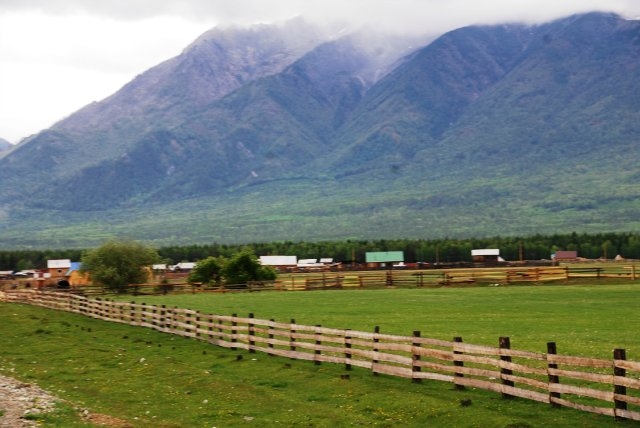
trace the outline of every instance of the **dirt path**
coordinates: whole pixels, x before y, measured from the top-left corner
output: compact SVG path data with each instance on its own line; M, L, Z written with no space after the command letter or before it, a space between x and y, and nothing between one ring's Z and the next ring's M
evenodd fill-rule
M24 383L12 378L0 375L0 427L5 428L12 428L33 427L37 426L36 420L28 420L29 415L33 415L53 410L55 403L58 399L34 385Z

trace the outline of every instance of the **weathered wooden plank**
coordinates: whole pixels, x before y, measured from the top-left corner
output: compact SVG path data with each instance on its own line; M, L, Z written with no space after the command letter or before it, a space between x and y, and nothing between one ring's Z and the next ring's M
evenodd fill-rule
M475 345L462 342L454 342L453 347L453 351L472 354L483 354L487 355L500 356L499 352L500 352L499 348L479 345Z
M463 366L456 366L455 372L467 375L484 377L492 379L500 379L500 371L494 370L482 369L473 367Z
M405 378L413 378L413 372L410 368L398 366L392 366L376 363L372 365L372 371L376 373L390 375Z
M613 361L609 360L581 357L567 356L556 354L547 354L547 362L553 363L574 366L582 366L596 368L613 368Z
M610 385L613 384L613 374L601 374L585 372L568 370L549 368L547 372L551 375L561 376L573 379L586 380L588 381L602 383Z
M424 337L415 337L417 338L412 338L411 343L418 343L422 345L435 346L439 347L446 348L450 351L454 344L454 342Z
M638 421L640 421L640 412L619 409L615 409L615 416L621 418Z
M614 376L613 379L614 384L629 387L629 388L640 389L640 379L627 377L618 376Z
M488 380L480 379L465 377L457 377L455 380L457 385L459 385L481 389L486 390L502 393L503 389L503 384L494 382Z
M436 380L446 382L453 382L455 376L451 375L448 375L430 372L420 371L422 372L413 372L413 378L417 379L421 379Z
M622 360L614 360L614 366L617 367L625 369L631 371L640 372L640 362L636 361Z
M506 394L536 401L544 403L549 403L549 395L545 392L541 392L504 385L500 385L502 386L502 393Z
M434 358L446 361L453 361L453 355L452 351L448 350L443 350L428 348L420 347L416 347L411 351L416 355L427 357Z
M374 359L378 361L383 361L396 363L405 365L411 367L413 361L411 357L404 356L400 355L380 352L374 352Z
M376 343L376 348L380 350L397 351L411 353L414 348L409 344L393 343L385 342Z
M614 399L617 401L621 401L626 402L630 404L636 405L640 405L640 397L627 395L617 394L614 393Z
M500 360L497 358L488 357L466 354L460 354L455 357L459 361L469 362L479 364L489 365L497 367Z
M580 396L589 397L613 403L613 397L614 393L611 391L606 391L598 390L591 388L577 386L573 385L561 384L551 383L553 384L549 384L549 392L555 392L565 394L571 394Z
M372 347L374 342L372 341L366 341L355 339L354 340L352 336L351 343L351 345L354 347L370 348Z
M508 361L498 360L498 367L507 369L519 372L526 374L539 375L543 376L548 374L547 368L537 367L525 365Z
M605 415L614 417L614 408L609 408L593 406L586 405L577 403L561 398L554 397L550 397L550 403L587 412Z
M349 360L349 362L352 366L360 367L362 368L371 369L372 364L370 360L362 360L353 359Z
M450 372L454 373L458 371L456 366L440 364L428 361L423 360L413 361L413 365L418 367L425 368L432 370Z
M509 380L517 384L522 384L527 385L541 389L548 390L548 382L526 377L516 375L502 374L501 377L502 379Z

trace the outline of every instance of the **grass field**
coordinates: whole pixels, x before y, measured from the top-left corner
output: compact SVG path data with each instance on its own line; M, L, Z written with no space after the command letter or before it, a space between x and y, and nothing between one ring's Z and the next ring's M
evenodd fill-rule
M450 384L431 382L413 384L409 380L374 375L360 368L347 373L342 366L306 362L216 348L204 343L163 334L151 330L103 322L76 315L16 304L0 304L0 372L33 382L69 400L58 412L41 420L43 426L90 426L76 416L75 407L122 418L136 427L353 426L524 427L575 427L640 426L632 422L617 422L610 418L518 399L505 400L498 394L476 390L455 391ZM613 347L626 347L628 359L639 360L639 285L626 283L621 285L577 286L497 287L446 289L352 290L336 291L177 295L142 299L147 303L184 307L220 314L253 312L256 317L286 321L294 317L298 323L371 331L377 324L384 332L410 335L413 330L422 330L422 336L448 339L461 335L467 343L496 345L499 336L510 336L513 348L543 351L548 340L557 341L559 353L610 358Z
M510 336L513 349L546 352L546 343L553 340L558 344L558 353L610 358L614 348L625 348L629 359L640 360L640 284L627 282L621 284L520 286L419 289L341 290L335 291L208 294L187 294L167 296L139 296L134 299L140 303L174 306L222 315L254 313L256 318L288 322L292 319L301 324L367 331L371 332L378 325L382 332L410 336L415 329L421 331L423 337L451 340L455 336L460 336L468 343L497 346L499 336Z

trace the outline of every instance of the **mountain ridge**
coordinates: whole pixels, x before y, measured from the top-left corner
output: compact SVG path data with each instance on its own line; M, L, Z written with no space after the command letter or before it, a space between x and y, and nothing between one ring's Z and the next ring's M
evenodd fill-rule
M25 161L17 149L0 160L0 199L8 226L1 233L15 246L18 232L8 231L21 221L86 234L62 242L96 242L98 236L129 234L156 242L179 239L226 241L387 237L484 235L494 233L526 234L552 230L617 231L638 227L637 151L640 103L638 93L640 23L609 14L591 12L533 26L510 24L460 28L417 46L414 40L357 34L319 40L309 33L309 48L290 61L268 63L252 77L222 95L206 99L197 90L184 91L178 71L164 79L167 93L149 83L153 96L130 109L142 108L145 114L120 121L78 137L82 116L94 111L93 123L104 117L93 105L22 144L33 157ZM184 50L195 56L181 65L191 70L217 66L221 57L197 51L213 35L221 32L207 33ZM42 173L46 180L15 174L40 162L60 162ZM252 49L246 32L226 33L227 46L242 45L245 53ZM28 181L38 195L24 200L12 185ZM275 44L261 37L264 51L273 52L286 36L280 35ZM102 158L79 140L105 145ZM160 95L172 101L165 111L153 102ZM166 62L141 75L148 77L167 68ZM108 110L118 98L118 92L101 104ZM146 208L162 214L149 220ZM228 76L243 77L237 69ZM127 136L113 143L113 135ZM246 59L235 64L253 64Z

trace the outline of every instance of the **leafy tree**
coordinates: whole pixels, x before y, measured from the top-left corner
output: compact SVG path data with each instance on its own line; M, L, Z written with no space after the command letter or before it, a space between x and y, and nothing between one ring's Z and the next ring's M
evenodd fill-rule
M277 276L276 272L272 267L262 266L257 258L251 249L245 249L233 255L224 265L222 269L222 274L227 284L245 284L252 281L257 281L274 280Z
M195 267L189 275L188 278L188 282L193 283L202 283L207 284L214 283L218 284L222 281L221 274L224 263L224 259L220 257L214 257L210 256L202 260L197 262Z
M90 273L93 282L100 284L112 289L123 290L130 284L146 282L148 273L145 268L159 260L158 252L135 241L119 241L113 240L106 243L100 247L83 254L81 270Z

